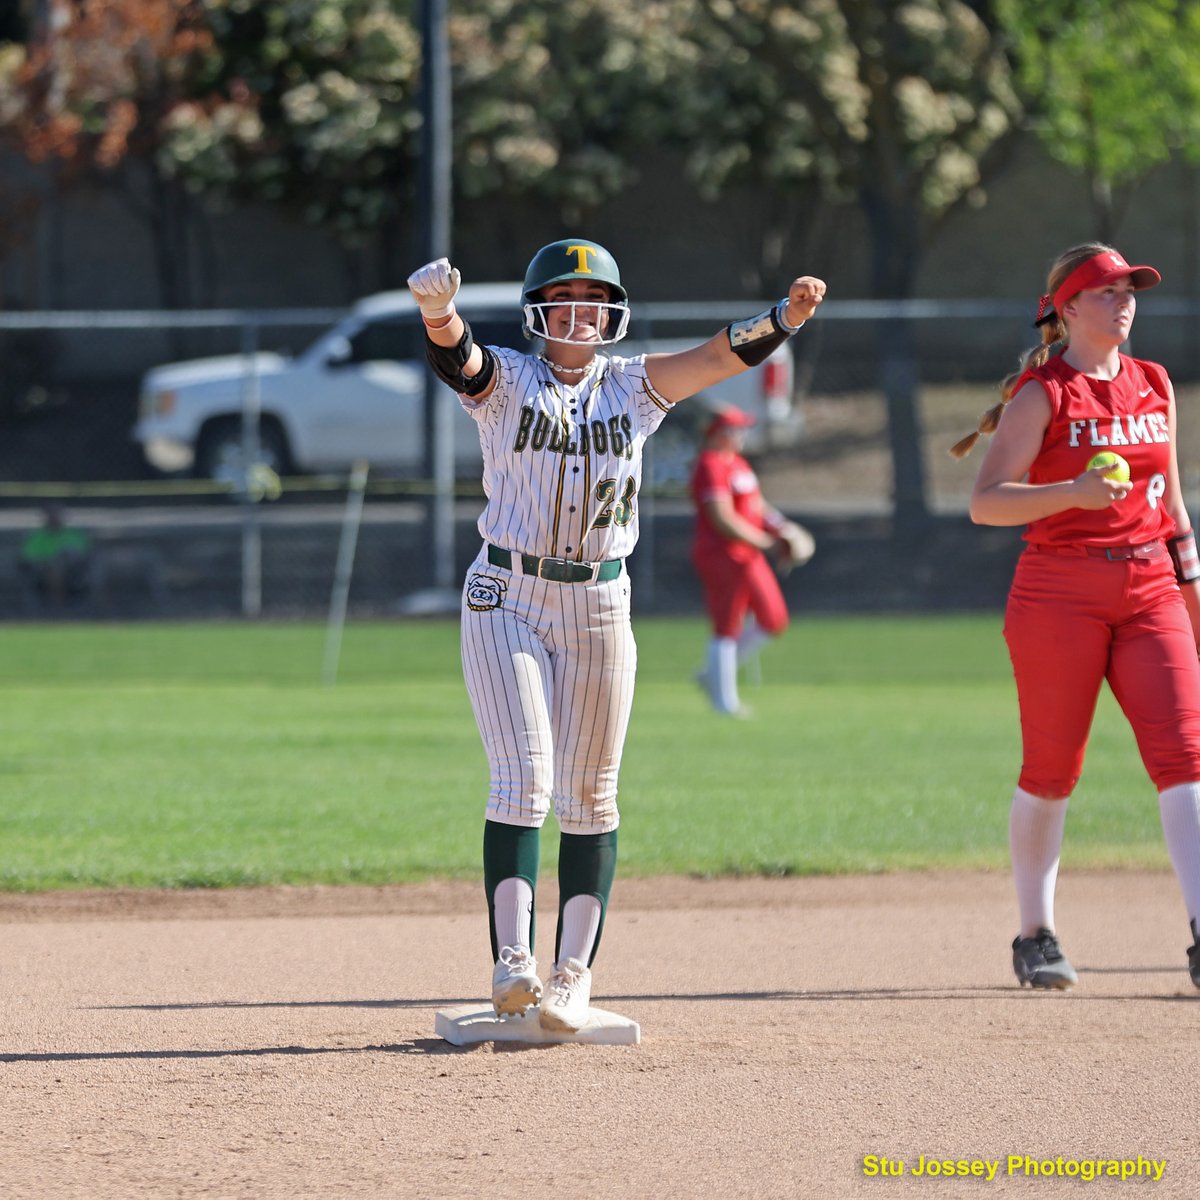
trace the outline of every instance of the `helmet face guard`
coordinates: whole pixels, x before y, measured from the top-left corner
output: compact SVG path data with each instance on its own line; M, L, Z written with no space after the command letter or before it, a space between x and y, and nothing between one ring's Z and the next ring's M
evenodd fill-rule
M596 301L560 301L548 302L535 300L524 304L523 309L525 331L527 336L561 344L582 345L610 345L619 341L626 335L631 314L627 304ZM601 337L592 342L583 342L572 337L578 325L586 323L577 318L580 309L599 313L601 318L598 326ZM550 334L548 327L549 311L570 308L570 323L565 335L560 337Z
M628 296L621 283L619 270L613 256L599 244L586 239L564 239L545 246L536 253L528 266L523 286L523 310L526 336L562 343L580 344L569 337L577 327L578 308L600 309L601 314L601 336L597 344L610 345L624 338L629 324ZM562 302L550 304L541 299L541 290L551 285L576 279L605 284L610 293L608 302ZM553 337L548 334L548 309L571 305L571 319L567 338Z

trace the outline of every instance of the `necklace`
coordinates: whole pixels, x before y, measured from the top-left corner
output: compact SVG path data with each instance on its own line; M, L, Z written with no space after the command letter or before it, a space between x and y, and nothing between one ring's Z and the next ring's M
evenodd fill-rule
M585 366L577 368L566 367L558 364L549 359L544 354L538 353L537 358L553 370L566 374L581 376L591 371L595 364L595 358Z

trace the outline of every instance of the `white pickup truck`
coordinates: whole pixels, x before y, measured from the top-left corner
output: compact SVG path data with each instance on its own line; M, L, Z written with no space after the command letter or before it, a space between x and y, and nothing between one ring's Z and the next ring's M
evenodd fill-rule
M157 366L145 373L140 389L139 416L132 433L153 469L236 483L243 477L243 411L248 399L259 408L258 459L279 474L345 472L355 460L367 459L374 470L397 476L420 477L424 460L424 393L427 371L421 329L411 294L404 290L368 296L295 358L271 352L200 359ZM747 444L750 450L790 439L800 427L792 402L793 365L789 348L783 345L770 359L705 394L709 401L735 404L759 418ZM479 342L529 348L519 326L519 283L463 285L457 301ZM653 441L656 483L677 483L695 449L694 432L673 413ZM456 412L453 422L455 471L459 478L479 477L481 458L475 425ZM622 355L694 345L701 337L640 342L635 332L619 345Z

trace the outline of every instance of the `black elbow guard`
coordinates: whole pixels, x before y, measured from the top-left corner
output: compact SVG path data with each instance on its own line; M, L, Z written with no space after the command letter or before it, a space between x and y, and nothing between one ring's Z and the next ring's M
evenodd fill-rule
M462 385L458 390L464 394L474 397L487 390L491 383L495 373L496 363L496 357L487 345L480 345L480 349L483 360L480 370L472 377L461 376Z
M464 332L456 346L447 347L437 344L430 338L426 329L426 359L436 376L458 393L474 396L487 389L495 373L495 357L486 345L480 347L483 359L480 371L471 377L462 373L474 347L473 336L469 325L464 320Z

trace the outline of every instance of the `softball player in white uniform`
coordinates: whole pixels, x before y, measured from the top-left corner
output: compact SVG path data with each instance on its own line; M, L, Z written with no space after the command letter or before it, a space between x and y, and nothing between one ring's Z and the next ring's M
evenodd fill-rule
M484 872L493 951L493 1004L498 1015L521 1014L538 1004L543 1027L576 1032L587 1022L592 971L615 871L618 823L617 778L634 695L636 649L630 622L630 587L624 561L637 542L643 445L674 403L762 361L815 311L826 291L821 279L798 277L780 303L684 352L625 358L597 352L623 338L629 321L628 299L612 254L588 239L566 239L543 247L531 260L522 290L526 332L542 347L536 355L477 345L453 303L461 277L445 258L423 266L408 281L425 323L429 364L456 391L478 427L484 458L485 507L478 524L484 544L467 574L462 603L462 656L465 679L492 773L484 833ZM552 806L560 827L559 908L555 960L544 993L533 954L540 829Z

